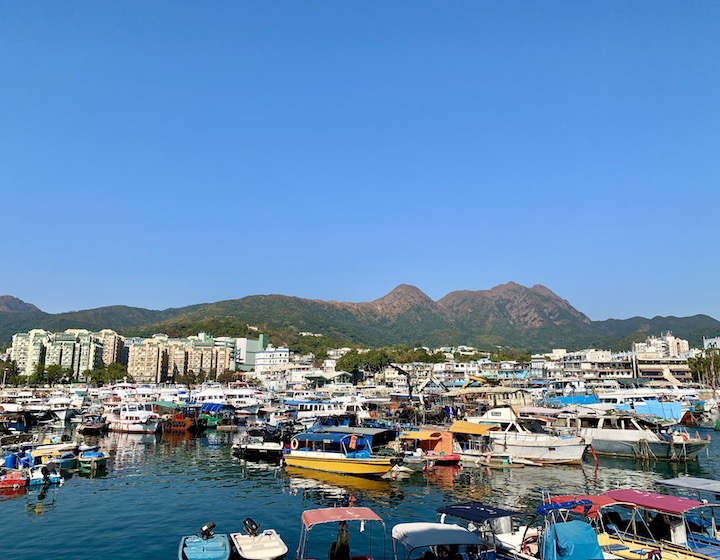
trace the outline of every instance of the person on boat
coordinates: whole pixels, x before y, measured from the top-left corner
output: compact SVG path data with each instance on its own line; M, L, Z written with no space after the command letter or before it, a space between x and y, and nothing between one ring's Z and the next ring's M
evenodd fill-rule
M349 537L348 525L346 521L340 521L338 524L338 533L337 540L331 544L329 552L329 560L350 560Z

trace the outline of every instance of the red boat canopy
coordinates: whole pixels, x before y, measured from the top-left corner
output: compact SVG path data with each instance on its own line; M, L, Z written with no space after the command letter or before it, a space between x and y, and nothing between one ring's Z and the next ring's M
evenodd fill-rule
M343 521L378 521L384 525L383 520L375 512L368 508L362 507L339 507L335 508L324 508L304 511L302 514L302 522L305 528L309 529L318 524L329 523Z
M618 502L625 502L635 504L643 508L670 514L681 515L691 509L704 505L703 502L686 498L678 497L631 489L620 489L606 492L602 495L608 497Z

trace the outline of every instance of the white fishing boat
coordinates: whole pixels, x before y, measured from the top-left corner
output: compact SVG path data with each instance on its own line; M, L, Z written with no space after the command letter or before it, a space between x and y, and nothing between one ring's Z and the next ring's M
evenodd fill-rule
M499 407L490 410L480 416L475 417L467 416L466 421L493 426L486 432L491 444L491 452L496 453L507 453L516 460L524 460L544 464L581 464L588 444L582 437L575 435L556 435L547 432L539 421L531 418L519 418L511 407Z
M162 419L160 415L154 412L152 404L148 402L124 402L110 410L105 415L109 431L118 432L140 434L153 434L159 431L162 425Z
M580 434L590 443L597 455L645 459L676 461L688 461L695 460L700 452L708 447L710 440L689 434L685 429L676 429L655 419L617 410L607 411L584 407L575 407L571 409L565 409L557 414L552 424L556 429Z

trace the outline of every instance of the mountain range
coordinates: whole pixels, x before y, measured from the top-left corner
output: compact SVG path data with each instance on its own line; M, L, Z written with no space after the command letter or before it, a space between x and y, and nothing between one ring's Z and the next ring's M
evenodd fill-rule
M417 342L433 347L465 344L487 350L503 347L532 352L547 351L553 348L596 348L618 350L629 349L631 342L670 331L677 337L687 339L693 347L701 347L703 336L720 336L720 322L708 316L635 318L620 320L593 321L543 285L528 287L511 282L486 290L465 290L452 292L435 302L415 286L400 285L383 297L369 302L356 303L316 300L280 295L255 295L237 299L158 311L124 306L114 306L55 314L49 314L12 296L0 296L0 346L9 345L13 334L39 327L55 332L71 328L95 330L109 328L127 336L147 336L162 332L176 337L205 331L217 336L228 335L247 336L247 324L259 327L262 332L296 333L308 330L334 339L368 346L413 345Z

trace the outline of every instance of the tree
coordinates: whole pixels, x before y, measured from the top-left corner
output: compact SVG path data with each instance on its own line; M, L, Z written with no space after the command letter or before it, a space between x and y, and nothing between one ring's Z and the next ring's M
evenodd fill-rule
M45 367L43 363L38 363L35 368L33 374L29 377L28 382L29 385L39 386L47 383L47 375L45 371Z
M343 355L336 363L336 370L345 371L352 375L355 385L357 382L357 378L359 375L363 365L357 350L351 350Z
M68 371L59 364L50 364L45 370L47 382L51 385L61 382L66 376Z

